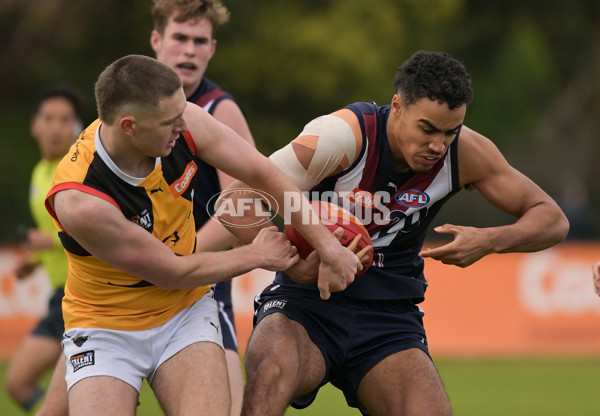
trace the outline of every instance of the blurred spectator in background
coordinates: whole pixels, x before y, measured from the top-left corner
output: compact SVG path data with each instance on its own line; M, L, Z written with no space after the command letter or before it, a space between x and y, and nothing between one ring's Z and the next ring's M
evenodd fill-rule
M61 306L68 267L67 258L59 239L51 217L44 206L44 201L52 183L56 167L61 159L66 153L81 129L81 103L78 93L66 86L53 86L42 91L37 101L37 107L30 126L31 135L37 141L42 158L35 166L32 172L29 195L31 213L37 228L22 230L22 247L29 253L17 267L16 273L19 279L27 278L39 266L43 267L49 279L53 292L49 300L47 315L43 317L31 333L23 341L10 363L5 380L7 392L13 400L25 410L31 410L44 395L43 389L37 385L38 378L47 370L55 365L61 355L61 342L64 326ZM64 363L61 370L64 379Z

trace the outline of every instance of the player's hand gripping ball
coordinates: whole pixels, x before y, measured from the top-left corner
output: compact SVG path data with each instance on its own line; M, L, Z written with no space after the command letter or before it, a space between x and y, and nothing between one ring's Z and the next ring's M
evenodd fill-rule
M353 214L339 206L325 201L311 201L312 208L319 216L322 222L332 233L341 226L343 229L343 234L339 240L342 245L346 247L352 242L356 235L361 234L356 253L373 243L365 227ZM285 233L292 244L297 247L299 254L304 260L314 249L292 225L285 225ZM368 253L368 261L364 266L362 271L357 274L357 276L361 275L366 272L372 263L373 257L373 248Z

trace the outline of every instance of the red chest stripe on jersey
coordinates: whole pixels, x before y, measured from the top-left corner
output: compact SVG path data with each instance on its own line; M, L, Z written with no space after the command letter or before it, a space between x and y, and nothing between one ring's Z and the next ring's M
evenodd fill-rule
M221 97L219 96L227 95L227 93L219 89L213 89L213 90L206 93L200 96L198 100L194 103L196 104L202 107L203 107L209 102L214 99Z
M190 184L192 179L197 171L197 166L194 161L190 161L186 167L181 177L175 181L169 186L172 194L176 199L183 194L186 190Z
M376 114L363 114L365 129L365 136L368 141L367 157L362 178L359 185L359 189L372 189L375 183L377 172L377 167L379 163L380 154L378 150L377 135L377 118Z

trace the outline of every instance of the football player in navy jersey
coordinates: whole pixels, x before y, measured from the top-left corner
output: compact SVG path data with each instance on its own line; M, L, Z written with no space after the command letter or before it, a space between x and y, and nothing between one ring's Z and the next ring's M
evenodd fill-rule
M309 122L295 140L271 156L271 160L313 199L328 199L347 208L364 221L372 240L375 252L372 267L342 290L323 300L318 289L331 276L317 275L318 256L311 255L286 271L277 273L274 283L256 297L255 325L246 354L246 384L243 415L282 415L289 404L299 409L310 405L321 386L329 382L342 390L349 405L358 408L364 415L450 415L452 410L441 380L429 355L422 311L418 305L424 299L427 282L424 275L424 257L465 268L490 253L531 252L545 249L560 242L568 233L568 221L554 200L529 179L509 165L492 141L463 125L467 107L472 97L470 77L462 64L446 53L419 51L404 63L396 73L394 94L389 105L379 106L373 103L355 103ZM515 217L514 223L496 227L479 228L448 224L435 227L435 232L453 235L452 241L439 247L422 249L427 227L446 201L463 188L472 188L480 192L491 204ZM242 241L251 241L256 229L229 227ZM229 223L241 223L239 217L222 216ZM232 187L239 188L243 183L233 182Z
M187 100L201 106L215 118L232 129L248 142L254 145L253 139L243 112L232 96L206 77L204 75L210 60L215 53L217 41L214 37L216 29L229 19L229 12L219 0L155 0L152 9L155 27L151 34L151 45L155 52L158 60L173 68L181 78ZM216 197L223 188L232 182L232 178L197 157L195 161L198 166L198 179L194 192L194 215L197 231L199 250L204 251L214 251L226 249L235 244L236 238L215 221L209 221L215 208L209 205L211 198ZM219 306L219 313L227 362L232 401L231 415L240 415L243 390L243 379L238 351L231 294L231 280L215 285L215 296Z

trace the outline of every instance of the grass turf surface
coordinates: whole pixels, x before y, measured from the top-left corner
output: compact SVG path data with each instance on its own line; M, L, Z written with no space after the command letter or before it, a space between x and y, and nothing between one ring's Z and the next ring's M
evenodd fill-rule
M600 358L526 359L456 359L438 358L436 364L451 400L455 415L460 416L482 415L491 416L571 416L596 416L600 414L600 401L597 388L600 384ZM347 407L343 395L328 384L320 392L315 402L308 408L301 411L290 409L286 412L286 416L294 416L333 415L337 416L360 415L359 411ZM144 416L158 416L163 414L148 386L144 383L137 414ZM17 416L27 414L13 405L3 388L0 392L0 416ZM4 379L7 363L3 361L0 365L0 376ZM50 381L47 375L43 383Z

